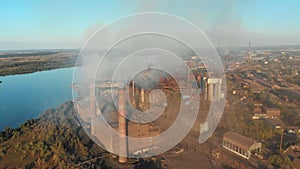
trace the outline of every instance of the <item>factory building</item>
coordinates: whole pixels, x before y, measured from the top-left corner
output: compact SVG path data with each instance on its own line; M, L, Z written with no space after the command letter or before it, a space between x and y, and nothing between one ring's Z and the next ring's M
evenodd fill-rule
M154 123L150 124L143 124L139 123L129 122L128 125L128 135L129 137L140 138L145 138L157 136L160 132L160 128L155 124Z
M234 132L228 132L224 134L223 139L223 148L224 148L244 158L248 159L250 158L252 153L255 152L260 152L262 147L262 143L257 142L249 138Z
M89 96L76 100L75 105L83 127L91 132L91 135L95 137L98 141L104 145L110 145L109 149L118 149L123 154L129 154L139 150L136 145L131 145L129 144L126 136L138 138L147 138L157 136L160 132L160 127L154 123L143 124L127 121L126 116L130 110L128 106L131 103L135 108L139 107L140 111L144 111L148 109L150 88L144 88L141 86L137 86L133 80L127 87L123 85L108 82L89 86ZM98 118L102 115L108 124L113 128L118 131L118 135L110 135L103 130L104 124L100 122ZM119 156L118 163L127 163L127 156ZM128 102L125 94L129 94L130 99ZM117 107L114 107L113 100L117 101ZM111 88L115 88L114 93L107 93L112 91ZM96 102L98 102L98 106L96 109ZM95 88L98 93L95 94ZM150 145L144 145L145 148ZM108 97L112 95L113 97Z
M80 116L82 120L86 122L89 121L90 115L85 112L89 112L89 102L82 100L81 101L77 101L75 105L75 107Z
M206 79L205 90L205 99L211 101L217 101L221 99L222 97L222 87L221 89L222 83L222 79L220 78L208 78Z
M265 111L268 118L279 118L281 113L280 114L280 109L276 108L265 108Z

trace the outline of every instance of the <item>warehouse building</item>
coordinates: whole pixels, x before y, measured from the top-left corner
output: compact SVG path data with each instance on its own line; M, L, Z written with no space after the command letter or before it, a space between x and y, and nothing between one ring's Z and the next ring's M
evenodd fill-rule
M257 142L249 138L234 132L228 132L224 134L223 139L223 147L228 150L244 158L249 159L252 153L256 152L260 152L262 147L262 143Z

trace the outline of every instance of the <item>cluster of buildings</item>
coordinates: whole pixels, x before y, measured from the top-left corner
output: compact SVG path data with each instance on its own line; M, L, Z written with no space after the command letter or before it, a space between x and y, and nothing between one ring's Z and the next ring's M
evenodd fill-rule
M254 109L255 114L252 117L252 119L279 119L281 114L280 109L276 108L265 108L257 107L257 105Z
M300 143L297 143L299 144L289 146L283 153L289 157L291 161L293 166L297 168L300 168Z
M132 145L125 137L142 138L153 138L161 133L160 125L155 122L146 123L128 120L126 117L135 115L132 114L133 109L140 111L149 113L150 104L162 103L164 99L164 104L159 106L168 107L167 103L161 93L151 93L151 90L156 89L160 89L166 93L171 92L180 92L178 85L173 77L162 75L158 81L153 82L153 79L147 79L143 72L140 77L137 76L128 84L117 82L104 82L93 84L92 81L89 85L89 91L87 96L79 97L75 102L75 106L77 110L82 127L89 131L90 135L102 145L109 145L108 150L117 149L125 156L119 156L118 161L121 163L127 163L127 155L131 154L146 153L151 150L158 147L152 147L146 144L144 145ZM198 94L204 94L206 100L213 101L224 98L224 93L222 87L222 78L207 77L207 73L201 74L196 65L193 74L189 73L184 75L178 75L181 80L179 82L181 87L188 88L198 88L199 90ZM104 128L109 127L118 132L113 135L109 135ZM187 99L183 94L182 98L189 107L189 96ZM100 121L103 116L108 126L106 126ZM191 66L195 66L193 60L187 63ZM191 83L193 77L194 78L193 82L196 82L196 86ZM132 119L138 120L140 117L132 117ZM152 72L149 68L147 71ZM143 151L147 149L148 151Z
M255 114L252 117L253 120L262 120L268 125L274 128L279 129L283 128L285 126L284 122L280 119L281 113L280 109L276 108L271 108L265 107L264 108L262 104L255 104L253 110Z
M118 83L101 84L97 86L90 85L90 93L89 98L78 100L75 104L78 113L81 120L83 127L89 131L92 137L98 139L99 143L103 143L103 145L110 145L109 149L116 149L123 154L132 154L138 150L134 149L130 149L129 147L134 147L137 145L131 145L127 141L126 137L145 138L157 136L160 132L160 128L157 124L153 123L139 123L130 121L125 118L129 116L131 106L127 106L130 104L139 110L147 110L149 106L149 102L147 101L149 95L149 91L136 85L132 82L128 87ZM107 132L103 127L103 122L99 121L101 115L104 117L108 125L113 129L117 131L114 135L110 135L105 132ZM127 156L119 156L119 163L127 163ZM93 94L95 89L96 87L96 92L100 92L101 96ZM113 88L112 92L106 92L112 88ZM96 101L97 103L99 109L96 109ZM129 102L126 96L129 96L130 100ZM117 105L114 105L114 100Z
M280 109L276 108L269 108L263 107L260 103L259 105L255 105L254 109L254 113L255 113L252 117L253 120L264 120L265 123L270 126L277 129L283 129L288 133L292 134L296 134L300 133L300 126L289 126L287 125L280 119L281 113Z

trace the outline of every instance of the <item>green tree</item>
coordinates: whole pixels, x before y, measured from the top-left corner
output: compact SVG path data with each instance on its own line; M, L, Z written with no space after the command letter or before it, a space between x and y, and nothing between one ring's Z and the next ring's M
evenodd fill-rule
M271 155L268 159L269 163L270 163L275 166L278 167L282 167L280 166L284 163L284 159L279 155L273 154L275 155Z
M140 158L138 164L134 166L136 167L133 168L138 169L162 169L161 161L160 160L156 160L148 159L150 160L145 160L142 158Z

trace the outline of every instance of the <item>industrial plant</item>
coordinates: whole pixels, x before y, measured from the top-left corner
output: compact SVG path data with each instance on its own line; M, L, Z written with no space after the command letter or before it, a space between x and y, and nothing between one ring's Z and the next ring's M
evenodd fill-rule
M224 90L222 87L222 79L217 77L209 77L208 74L200 61L194 59L190 59L185 62L191 70L191 73L177 74L173 77L160 70L149 68L138 74L129 82L101 81L90 82L85 84L72 84L74 89L79 85L89 86L89 94L84 96L80 95L75 99L75 104L82 127L91 134L92 138L102 145L110 145L109 150L117 149L123 156L118 157L118 163L128 163L128 155L132 156L136 155L147 154L151 155L151 151L159 148L158 146L154 146L149 143L145 143L145 145L134 145L127 140L127 137L138 138L152 138L167 130L170 127L177 117L180 106L184 106L187 113L192 109L198 110L199 108L192 105L192 101L195 97L181 93L180 85L187 89L192 88L197 91L197 95L208 102L213 101L217 101L224 98ZM153 114L153 121L145 123L142 115L133 113L135 111L145 112L148 114ZM113 135L108 135L104 127L109 127L118 132ZM183 101L183 105L171 103L170 98ZM107 125L103 126L100 120L105 120ZM155 92L156 88L163 92ZM154 114L161 111L161 114Z

